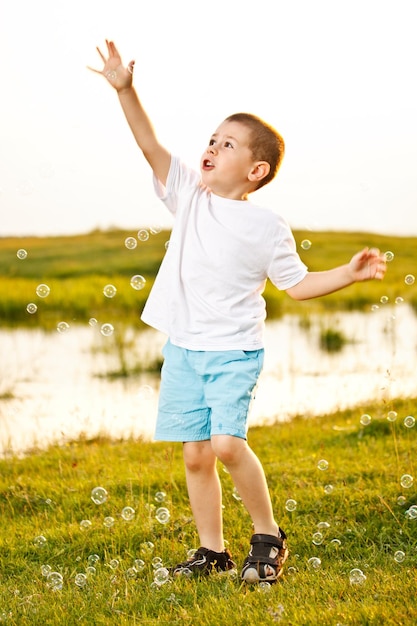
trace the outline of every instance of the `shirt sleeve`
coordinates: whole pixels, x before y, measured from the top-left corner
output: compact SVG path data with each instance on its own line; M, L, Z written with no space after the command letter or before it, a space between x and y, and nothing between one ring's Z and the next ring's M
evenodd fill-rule
M198 188L200 181L200 177L198 173L187 166L176 156L171 156L170 166L165 187L155 175L153 176L154 188L156 195L165 205L174 216L177 212L179 204L179 195L188 189L191 190Z
M297 253L295 239L289 226L282 218L278 218L278 223L275 231L274 238L271 261L268 270L268 277L275 286L281 290L286 290L296 285L306 276L308 269Z

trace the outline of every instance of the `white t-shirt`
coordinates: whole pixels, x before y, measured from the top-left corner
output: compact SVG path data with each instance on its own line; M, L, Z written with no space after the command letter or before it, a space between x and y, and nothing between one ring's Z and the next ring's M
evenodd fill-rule
M259 207L248 201L232 200L215 195L201 184L199 173L185 166L177 157L172 157L166 187L154 178L156 193L175 217L168 248L141 316L144 322L168 335L173 344L192 350L255 350L263 347L263 333L266 310L263 294L267 277L282 291L295 285L305 277L308 270L297 254L294 238L287 222L270 210Z

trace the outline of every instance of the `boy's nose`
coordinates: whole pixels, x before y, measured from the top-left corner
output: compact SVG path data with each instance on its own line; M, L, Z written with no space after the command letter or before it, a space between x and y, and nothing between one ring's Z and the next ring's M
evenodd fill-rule
M207 149L207 152L211 154L215 154L217 151L214 145L212 144L213 145L209 145Z

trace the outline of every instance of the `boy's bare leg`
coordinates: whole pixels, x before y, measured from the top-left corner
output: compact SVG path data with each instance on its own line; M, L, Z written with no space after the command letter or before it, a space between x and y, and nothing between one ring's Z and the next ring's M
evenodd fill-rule
M221 487L216 465L216 457L209 440L198 442L185 442L183 448L183 452L189 498L200 541L200 545L216 552L223 552L224 546L222 515L222 502Z
M254 533L278 536L278 525L275 521L268 487L263 468L259 460L244 439L227 435L218 435L212 437L211 443L214 453L227 468L238 492L254 524Z

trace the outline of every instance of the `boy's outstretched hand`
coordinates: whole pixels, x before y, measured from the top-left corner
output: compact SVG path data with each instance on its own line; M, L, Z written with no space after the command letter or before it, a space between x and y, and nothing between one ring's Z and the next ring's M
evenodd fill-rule
M103 68L101 71L88 66L88 69L96 73L103 75L112 86L118 91L130 88L132 84L132 76L135 61L131 60L127 67L124 67L119 53L113 42L106 40L108 56L107 59L97 46L97 50L104 64Z
M386 262L385 255L380 253L379 249L373 248L366 248L354 255L349 263L349 267L354 281L363 281L375 279L382 280L386 272Z

